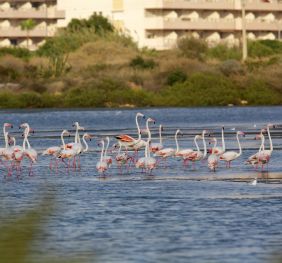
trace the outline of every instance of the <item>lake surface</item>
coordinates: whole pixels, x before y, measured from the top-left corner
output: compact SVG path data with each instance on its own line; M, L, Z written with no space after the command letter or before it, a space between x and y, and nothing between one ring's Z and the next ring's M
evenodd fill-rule
M68 129L74 133L72 125L76 120L89 132L95 135L96 139L89 143L90 152L81 156L82 170L68 173L61 164L58 173L49 170L49 159L40 156L38 162L34 167L35 176L28 176L28 165L26 161L22 175L18 180L15 176L5 179L6 170L2 167L0 185L0 222L5 223L9 222L38 203L44 192L53 192L56 198L56 210L45 220L44 235L40 237L33 249L37 258L42 253L60 256L91 255L86 262L249 262L272 262L273 255L282 251L282 184L261 180L255 187L245 182L217 181L201 181L179 180L179 177L192 176L196 178L200 175L212 176L205 163L198 163L195 168L183 168L182 162L176 159L169 160L167 167L162 166L153 172L153 176L148 176L135 169L120 175L115 163L110 169L105 178L99 178L95 168L99 155L98 140L108 134L114 144L113 134L128 133L136 137L135 114L139 111L157 120L157 124L152 128L154 141L158 141L158 124L164 124L164 144L168 147L175 147L174 134L178 127L183 131L183 136L179 139L181 148L194 147L193 138L205 128L220 140L221 126L225 127L227 149L239 149L235 140L236 129L246 132L246 137L241 139L243 148L243 155L232 164L232 169L226 169L223 163L215 174L220 175L246 173L253 173L254 169L243 164L247 157L259 150L260 141L252 139L266 123L274 123L279 127L271 131L273 136L274 150L268 172L282 172L282 138L281 134L282 122L282 107L252 107L240 108L232 107L226 108L149 109L127 110L60 110L0 111L0 123L11 122L16 127L10 132L16 136L18 145L22 143L22 137L17 127L27 121L36 132L29 138L31 145L40 152L46 147L60 145L60 134L63 129ZM145 120L140 126L145 127ZM71 141L73 137L65 139Z

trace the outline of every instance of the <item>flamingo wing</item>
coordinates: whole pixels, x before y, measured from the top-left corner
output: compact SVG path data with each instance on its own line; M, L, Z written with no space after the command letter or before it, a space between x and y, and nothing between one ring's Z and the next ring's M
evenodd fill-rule
M121 141L124 142L130 142L128 143L133 142L135 141L135 139L128 135L119 135L115 137L116 139Z

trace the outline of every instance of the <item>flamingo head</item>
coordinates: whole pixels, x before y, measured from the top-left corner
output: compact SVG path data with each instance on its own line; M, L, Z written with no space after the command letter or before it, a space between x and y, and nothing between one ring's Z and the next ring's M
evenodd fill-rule
M19 129L22 129L29 128L29 124L27 123L22 123L19 127Z
M87 133L86 133L83 135L85 139L87 139L91 141L94 137L95 136Z
M147 121L149 122L153 122L154 125L156 122L154 119L150 118L148 118Z
M70 137L70 132L67 130L63 130L62 134Z
M222 130L224 130L224 126L222 126Z
M146 118L145 115L139 112L136 114L136 117L142 117L144 120Z
M7 128L13 128L13 125L10 123L4 123L4 127Z
M266 127L271 128L275 128L277 127L273 124L270 123L266 125L268 126Z
M237 131L237 134L242 136L245 137L245 133L241 131Z

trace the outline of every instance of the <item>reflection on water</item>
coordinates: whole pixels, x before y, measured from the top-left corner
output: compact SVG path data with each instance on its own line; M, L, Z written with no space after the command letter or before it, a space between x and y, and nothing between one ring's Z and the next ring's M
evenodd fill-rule
M56 199L57 207L45 221L44 238L35 244L32 249L38 253L51 253L61 256L96 252L100 262L270 262L271 254L282 247L282 230L281 211L282 187L280 183L273 184L263 179L254 187L245 182L213 181L201 181L181 180L186 177L214 176L207 168L206 163L199 163L194 171L191 167L184 169L181 162L175 159L169 161L168 168L162 167L154 172L154 176L148 177L135 170L123 176L118 175L118 171L114 166L109 172L107 178L98 178L95 168L98 157L97 140L91 143L91 153L82 156L82 171L72 171L68 174L61 168L57 174L48 170L48 159L41 158L35 168L35 176L30 177L25 174L18 180L14 178L0 180L0 223L8 223L25 211L29 210L37 204L42 192L41 186L47 183L52 185L56 191ZM182 147L192 147L192 137L204 128L212 131L219 137L220 128L224 123L227 133L227 147L236 149L234 128L246 131L247 136L243 143L243 157L233 163L233 167L227 171L222 165L215 175L224 176L228 174L248 173L253 174L253 169L241 163L258 148L260 143L253 140L254 134L266 123L270 122L278 124L282 123L281 107L261 108L154 109L150 110L140 110L164 125L165 145L174 147L173 134L178 126L185 132L180 142ZM28 121L36 132L30 139L32 146L40 150L59 143L59 133L64 128L71 128L73 121L78 121L91 132L99 136L107 134L111 135L123 132L135 133L134 115L136 111L126 110L95 111L57 111L1 112L0 122L9 121L16 126L22 122ZM269 168L270 172L282 172L280 128L273 132L275 149ZM21 136L16 129L15 133L20 143ZM157 139L157 124L153 134ZM46 192L53 192L52 188L47 188Z

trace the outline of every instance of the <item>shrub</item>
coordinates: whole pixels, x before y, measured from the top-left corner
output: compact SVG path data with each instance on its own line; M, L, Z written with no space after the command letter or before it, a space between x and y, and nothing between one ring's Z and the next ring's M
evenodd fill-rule
M12 55L12 56L24 59L26 59L26 60L32 57L32 52L25 48L15 47L4 47L0 48L0 57L4 56L5 55Z
M259 58L268 56L276 54L275 53L275 52L272 48L268 46L263 44L263 42L259 41L249 41L248 44L248 53L250 57L257 57Z
M170 71L167 77L166 84L170 86L174 85L176 83L181 83L186 81L187 79L187 74L180 69L176 69L171 72Z
M156 67L157 63L152 59L144 59L144 58L140 56L136 56L138 57L133 58L130 63L130 67L137 69L152 69Z
M93 29L95 33L99 35L104 34L108 32L112 32L114 31L114 27L113 26L109 21L109 20L101 15L98 15L94 13L89 19L80 19L82 20L76 19L72 19L68 25L67 28L70 32L76 32L81 30L85 28L88 29Z
M230 48L225 45L221 44L220 44L216 46L208 49L207 54L207 56L211 58L215 58L221 60L228 60L233 59L240 60L241 56L241 52L239 48L235 47Z
M208 49L208 45L207 44L204 40L198 39L191 37L187 37L179 39L178 43L178 47L181 52L182 55L189 58L196 58L201 60L204 59L205 53L206 53Z
M244 69L239 61L235 60L227 60L220 64L219 68L222 73L227 76L229 76L235 74L244 74Z

